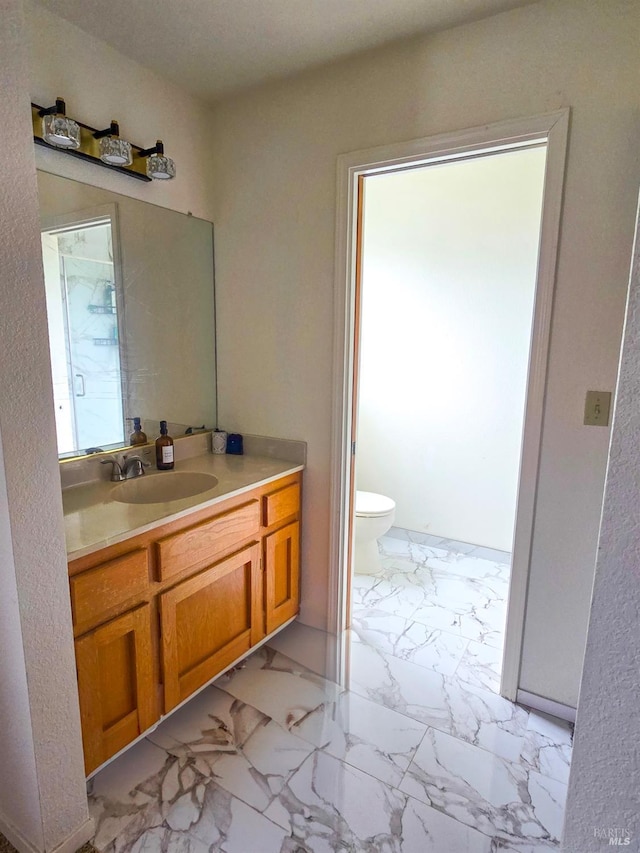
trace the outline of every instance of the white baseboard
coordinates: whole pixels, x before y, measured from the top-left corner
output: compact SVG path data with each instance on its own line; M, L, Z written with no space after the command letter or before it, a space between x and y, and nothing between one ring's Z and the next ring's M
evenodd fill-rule
M576 719L576 709L572 707L526 691L517 689L516 702L529 707L533 709L559 718L574 723Z
M74 853L87 842L93 839L95 832L94 818L87 818L71 835L60 844L51 849L50 853ZM21 853L43 853L44 849L34 844L23 836L20 831L7 821L6 816L0 815L0 833Z
M53 849L50 853L74 853L86 843L92 840L95 834L95 826L93 818L89 818L79 827L64 841Z

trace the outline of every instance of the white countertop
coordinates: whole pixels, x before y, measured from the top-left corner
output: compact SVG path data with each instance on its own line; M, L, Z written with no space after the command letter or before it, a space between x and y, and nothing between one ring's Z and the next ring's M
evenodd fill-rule
M70 561L187 515L195 510L212 506L226 499L303 469L303 465L266 457L205 454L176 462L174 471L201 472L215 475L219 482L214 488L191 497L163 503L131 504L112 500L112 490L119 485L108 481L97 481L62 489L67 554ZM163 476L164 472L154 470L144 476Z

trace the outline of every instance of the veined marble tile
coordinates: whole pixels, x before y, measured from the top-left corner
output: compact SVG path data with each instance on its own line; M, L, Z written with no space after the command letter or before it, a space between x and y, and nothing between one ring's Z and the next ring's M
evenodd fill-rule
M428 566L436 573L443 575L447 574L482 580L499 579L508 583L510 574L510 564L474 555L473 552L466 554L462 553L450 552L443 557L431 559Z
M525 841L514 839L507 840L498 838L494 838L492 844L491 853L548 853L551 851L558 851L560 846L558 841L540 840L533 842L529 840Z
M537 711L530 711L529 719L520 760L527 767L542 774L565 784L568 782L572 749L572 724Z
M362 576L354 583L354 614L373 609L382 610L392 615L419 622L424 625L479 642L487 642L497 647L502 646L506 615L507 584L499 578L479 579L451 576L435 575L430 568L418 567L410 572L396 571L397 565L393 570L387 570L379 577Z
M319 853L362 853L366 851L386 853L443 853L450 850L456 853L490 853L491 843L489 838L416 800L319 751L293 778L288 787L266 813L292 834L284 850Z
M518 760L524 743L528 714L524 709L486 690L462 683L409 662L387 655L361 643L351 643L350 689L373 701L447 733L514 761Z
M491 604L475 608L471 612L460 615L460 631L462 635L476 641L499 649L503 649L506 624L506 602L495 602Z
M343 690L340 686L312 672L289 658L266 647L262 647L247 659L247 664L244 669L234 672L228 680L219 682L224 691L264 713L287 730L295 731L295 727L310 713L325 704L333 702Z
M393 537L385 536L378 540L379 551L382 557L400 557L407 559L411 559L411 542L407 539L401 539Z
M523 766L513 763L458 739L432 729L426 734L400 786L401 790L441 810L452 817L488 835L510 839L554 841L560 837L566 787L555 781L527 771Z
M313 745L283 729L275 721L270 721L266 726L256 730L236 755L227 754L219 756L211 762L212 773L218 784L258 810L263 811L280 791L291 774L295 772L313 751Z
M104 853L201 853L217 851L221 853L248 853L255 850L261 853L280 853L288 833L211 781L201 788L190 803L182 805L180 812L174 808L174 813L160 824L148 827L131 827L108 848ZM171 824L182 824L186 828L173 828Z
M351 628L352 640L358 641L394 656L417 664L447 675L452 675L461 661L468 641L461 637L397 616L392 615L383 610L354 610Z
M287 778L297 769L313 750L314 746L283 728L263 713L213 686L201 693L159 726L150 736L152 741L180 760L180 766L189 765L205 778L213 778L220 786L259 811L263 811L282 787Z
M455 672L455 678L466 683L484 688L498 694L500 686L503 652L502 648L498 648L485 644L470 641Z
M479 578L453 574L449 573L445 574L430 567L432 582L425 592L425 598L460 614L469 612L472 608L483 607L498 603L506 604L508 593L508 584L500 577Z
M481 833L463 824L428 806L412 797L408 797L402 818L401 837L401 850L405 853L453 853L492 853L491 840Z
M234 752L243 745L256 728L264 726L269 722L269 717L255 708L235 698L225 691L213 685L204 690L162 722L148 737L151 742L167 751L180 745L190 744L193 753Z
M143 739L93 777L88 784L88 799L90 815L94 819L96 830L94 844L99 850L103 850L112 842L123 834L126 829L140 814L144 814L157 805L157 795L146 785L148 779L154 779L163 774L171 759L165 751Z
M398 832L407 798L394 788L388 786L371 776L321 751L316 751L290 780L279 796L265 812L265 816L278 824L300 842L304 850L318 852L375 850L387 853L400 853Z
M326 752L390 785L398 786L426 730L425 725L387 708L374 703L356 694L349 692L341 695L335 703L321 707L306 717L295 729L298 735Z
M210 845L212 841L218 845L210 849L228 853L279 853L283 848L283 844L289 833L252 808L212 783L207 788L199 821L190 829L189 836ZM168 853L173 853L172 848L166 848Z
M336 656L336 637L332 634L303 624L296 620L269 640L269 648L289 657L306 668L323 677L331 678L330 669L334 664Z

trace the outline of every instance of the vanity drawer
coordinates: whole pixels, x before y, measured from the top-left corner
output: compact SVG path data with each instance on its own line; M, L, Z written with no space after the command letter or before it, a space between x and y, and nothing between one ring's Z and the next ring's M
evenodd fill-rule
M145 597L149 587L148 554L147 549L138 549L69 578L74 629L80 633L93 627L112 615L125 604L128 606Z
M158 580L162 581L187 571L205 567L215 561L220 555L251 537L259 536L260 524L259 500L254 500L188 529L159 540L156 545Z
M285 520L298 513L300 508L300 487L299 483L294 483L263 497L263 526L268 527Z

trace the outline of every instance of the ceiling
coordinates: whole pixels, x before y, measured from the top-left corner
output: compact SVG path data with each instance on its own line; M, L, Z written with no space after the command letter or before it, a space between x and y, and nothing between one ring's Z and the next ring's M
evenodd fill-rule
M326 63L411 35L450 27L530 4L535 0L133 0L39 0L40 5L108 43L122 53L207 101L213 101L240 89Z

